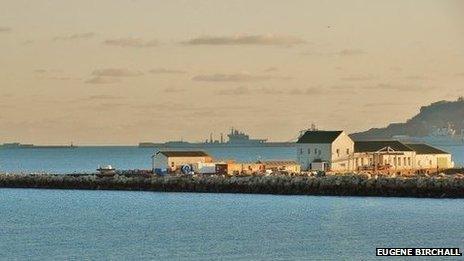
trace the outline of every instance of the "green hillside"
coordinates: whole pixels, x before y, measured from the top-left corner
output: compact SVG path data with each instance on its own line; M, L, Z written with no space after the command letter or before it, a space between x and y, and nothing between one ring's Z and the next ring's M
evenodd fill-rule
M405 135L419 137L426 136L434 130L434 129L448 126L448 124L459 133L464 129L464 98L460 97L457 101L439 101L426 106L421 107L418 114L404 123L393 123L384 128L373 128L364 132L354 133L349 135L355 140L388 139L395 135Z

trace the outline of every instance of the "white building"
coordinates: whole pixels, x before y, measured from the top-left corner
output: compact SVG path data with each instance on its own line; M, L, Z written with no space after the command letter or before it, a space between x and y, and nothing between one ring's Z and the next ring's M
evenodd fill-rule
M159 151L152 156L153 159L152 164L153 172L158 174L174 172L180 168L185 165L201 163L212 163L212 157L206 153L202 151Z
M434 147L430 146L426 144L406 144L407 146L412 148L416 152L415 161L415 165L417 169L445 169L454 167L454 163L452 160L451 154L447 152Z
M450 154L441 150L425 144L405 144L399 141L394 140L372 141L354 141L342 131L323 131L311 130L305 132L298 140L296 145L297 151L297 158L302 170L320 170L341 172L352 171L384 171L390 173L391 171L408 172L424 169L443 169L455 167Z
M296 145L297 149L297 158L302 170L320 170L321 166L324 170L339 171L346 171L350 170L349 162L352 157L354 148L354 141L343 131L327 131L311 130L305 132L298 140Z
M353 162L354 170L385 170L398 171L415 169L415 159L416 153L414 149L396 140L382 140L380 141L356 141L354 144L354 149Z

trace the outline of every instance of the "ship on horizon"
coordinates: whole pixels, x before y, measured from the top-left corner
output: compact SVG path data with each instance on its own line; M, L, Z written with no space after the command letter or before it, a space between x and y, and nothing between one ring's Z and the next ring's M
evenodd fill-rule
M138 147L146 147L169 148L197 148L220 147L286 147L295 145L293 142L270 142L266 139L254 139L244 132L234 128L231 128L229 133L227 135L228 140L226 142L222 133L219 140L213 139L213 135L211 132L209 139L207 139L203 142L190 142L181 140L179 141L169 141L162 143L143 142L139 143Z
M77 146L72 143L69 145L40 145L28 144L24 144L17 142L12 142L10 143L6 143L0 144L0 148L9 149L27 149L32 148L51 149L70 148L77 148Z

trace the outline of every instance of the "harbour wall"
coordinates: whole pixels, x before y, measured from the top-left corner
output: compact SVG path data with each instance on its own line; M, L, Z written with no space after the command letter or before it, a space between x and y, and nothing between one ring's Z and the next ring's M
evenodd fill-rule
M423 177L371 177L367 175L339 175L320 177L286 176L259 176L237 177L209 176L176 176L160 177L151 175L139 176L129 176L117 175L113 177L99 177L95 175L62 175L40 174L32 175L0 174L0 188L28 188L106 190L129 190L171 192L225 193L273 194L284 195L310 195L345 196L371 196L404 197L455 198L464 198L464 178L461 174L449 176Z

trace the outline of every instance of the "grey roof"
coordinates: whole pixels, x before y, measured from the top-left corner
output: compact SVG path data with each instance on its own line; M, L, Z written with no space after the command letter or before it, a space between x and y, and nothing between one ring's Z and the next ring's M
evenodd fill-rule
M437 148L431 146L426 144L408 144L406 145L410 147L418 154L451 154L447 152Z
M307 131L298 139L297 143L331 143L337 138L338 138L343 131Z
M164 155L168 157L209 157L209 155L203 151L159 151L157 154L159 153Z
M390 147L392 149L396 151L413 151L413 149L402 143L398 141L394 140L385 140L381 141L355 141L354 146L354 151L357 152L375 152L380 150L386 147Z

